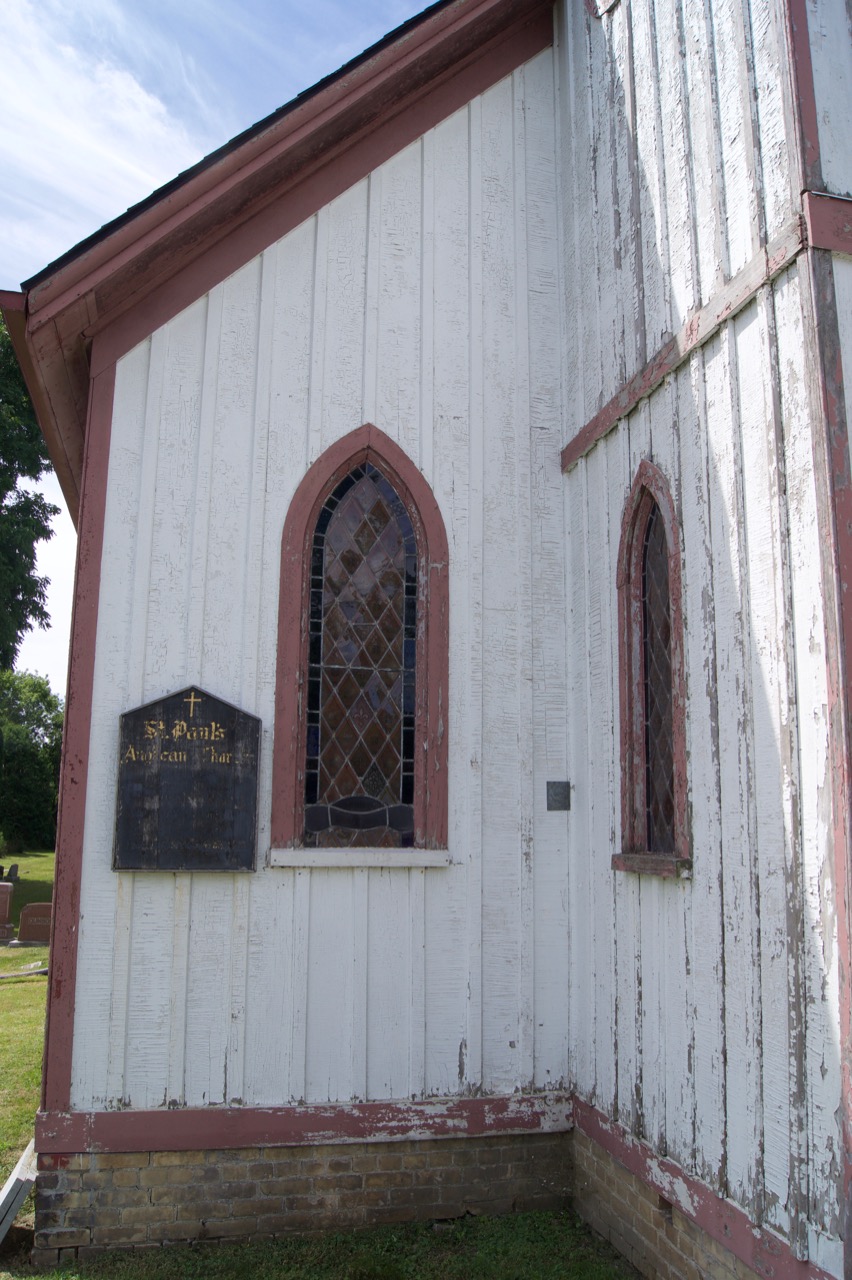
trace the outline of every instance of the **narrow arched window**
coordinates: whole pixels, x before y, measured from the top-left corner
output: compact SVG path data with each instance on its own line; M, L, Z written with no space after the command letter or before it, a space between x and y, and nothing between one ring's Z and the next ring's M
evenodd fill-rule
M289 506L282 541L274 738L271 842L273 851L360 848L446 850L448 809L447 749L448 671L448 547L441 513L425 478L401 448L369 423L328 448L306 473Z
M417 550L414 529L404 504L387 478L369 461L354 468L334 489L321 509L312 541L305 783L305 844L333 847L367 845L390 848L414 843L414 754L416 682Z
M668 485L661 471L647 460L641 464L624 512L618 567L620 695L621 710L622 848L612 861L617 869L672 875L689 864L686 798L685 703L678 524Z

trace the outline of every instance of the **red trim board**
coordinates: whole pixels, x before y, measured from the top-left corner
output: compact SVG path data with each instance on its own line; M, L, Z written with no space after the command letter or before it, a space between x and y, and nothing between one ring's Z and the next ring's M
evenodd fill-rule
M717 292L707 305L691 316L676 336L664 345L641 370L628 380L598 413L590 419L561 452L562 471L569 470L644 399L687 359L691 352L708 341L724 323L743 309L762 288L790 265L806 246L803 219L797 216L739 272Z
M91 1151L116 1152L147 1151L222 1150L256 1146L291 1146L340 1143L566 1132L573 1126L573 1103L569 1094L551 1094L338 1104L299 1105L276 1108L202 1108L146 1111L66 1112L43 1110L36 1117L36 1149L40 1154L54 1155Z
M806 191L803 196L803 207L807 228L809 244L814 248L852 256L852 199Z

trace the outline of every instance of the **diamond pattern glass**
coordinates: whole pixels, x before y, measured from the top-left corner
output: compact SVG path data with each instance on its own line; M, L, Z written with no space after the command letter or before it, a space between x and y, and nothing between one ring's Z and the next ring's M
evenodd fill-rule
M387 478L369 462L352 470L327 499L317 521L311 560L305 816L305 844L310 847L405 846L413 843L414 722L417 576L417 544L406 508Z
M656 502L651 509L645 529L642 565L642 592L645 730L645 787L647 847L650 852L672 852L675 847L674 812L674 763L673 758L671 632L668 562L668 550L662 516Z

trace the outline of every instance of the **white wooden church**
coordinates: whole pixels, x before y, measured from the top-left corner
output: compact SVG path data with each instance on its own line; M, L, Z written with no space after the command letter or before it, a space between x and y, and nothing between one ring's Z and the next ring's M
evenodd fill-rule
M845 0L443 0L0 299L79 535L39 1159L37 1257L47 1262L82 1248L216 1238L571 1202L648 1276L852 1277L852 464L852 38Z

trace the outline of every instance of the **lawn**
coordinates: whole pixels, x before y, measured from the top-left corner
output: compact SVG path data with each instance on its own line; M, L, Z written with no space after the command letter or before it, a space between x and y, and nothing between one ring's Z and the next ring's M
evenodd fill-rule
M45 967L48 955L48 947L0 948L0 975L14 975L0 978L0 1182L4 1182L33 1135L33 1122L39 1099L47 977L31 975L31 967ZM28 903L50 901L53 887L54 853L36 852L23 854L7 861L6 870L13 860L19 865L19 881L15 884L12 897L12 920L17 928L22 906Z
M175 1247L159 1250L107 1254L43 1274L52 1280L624 1280L637 1274L611 1248L590 1233L572 1212L518 1214L499 1218L467 1217L448 1224L418 1224L249 1245ZM0 1280L21 1280L34 1274L25 1261L0 1262Z

